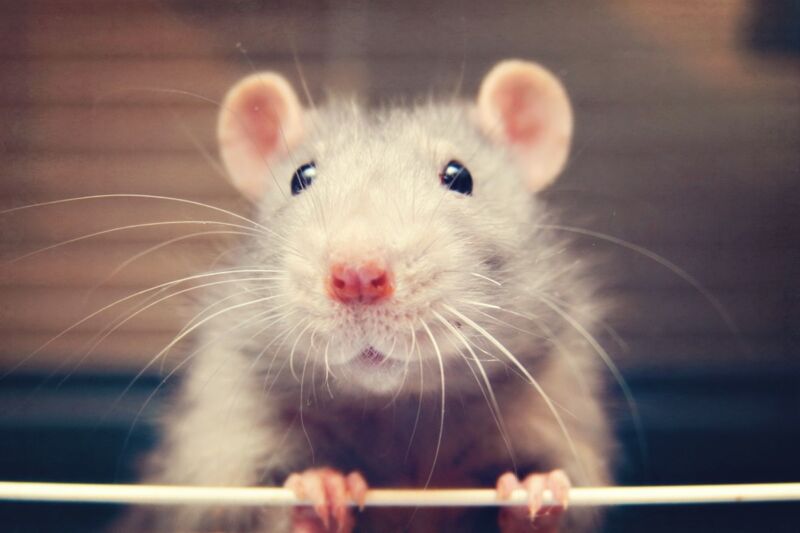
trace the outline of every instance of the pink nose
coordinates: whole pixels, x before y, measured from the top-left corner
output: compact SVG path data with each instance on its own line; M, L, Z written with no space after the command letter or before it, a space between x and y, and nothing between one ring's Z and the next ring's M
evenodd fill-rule
M390 273L384 266L372 262L368 262L357 266L337 263L331 266L331 273L329 283L329 288L332 298L344 304L351 304L355 303L370 304L383 300L391 296L394 290Z

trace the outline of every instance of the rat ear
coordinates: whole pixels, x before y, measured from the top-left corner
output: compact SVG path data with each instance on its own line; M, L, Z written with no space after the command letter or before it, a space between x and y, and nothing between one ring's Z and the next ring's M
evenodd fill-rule
M524 170L528 187L536 193L554 181L566 163L572 134L572 110L564 88L554 75L544 68L536 64L519 60L508 60L497 64L485 77L481 85L478 98L478 120L485 133L499 143L507 145L518 159Z
M294 91L284 78L274 73L265 72L251 75L242 80L229 90L223 102L218 120L217 135L221 156L233 184L250 199L257 200L263 196L271 181L269 167L270 163L281 159L298 143L302 135L302 107Z

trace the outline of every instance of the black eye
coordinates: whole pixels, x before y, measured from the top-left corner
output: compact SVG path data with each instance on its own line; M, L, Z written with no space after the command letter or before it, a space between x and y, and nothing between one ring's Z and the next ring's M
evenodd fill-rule
M300 166L294 173L291 180L291 191L293 195L297 195L305 189L309 187L313 181L316 175L316 167L313 161Z
M466 195L471 195L472 191L473 183L472 177L468 169L458 161L451 160L444 168L440 176L441 181L447 188Z

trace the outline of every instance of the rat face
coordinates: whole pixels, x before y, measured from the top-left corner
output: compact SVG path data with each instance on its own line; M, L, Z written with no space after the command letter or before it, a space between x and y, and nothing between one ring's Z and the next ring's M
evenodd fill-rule
M437 374L449 365L461 364L468 350L474 357L473 330L464 332L463 302L508 306L514 300L531 228L537 212L531 195L554 179L565 162L571 131L571 111L562 87L545 69L529 63L511 61L499 64L483 81L477 106L460 103L420 105L410 110L396 109L368 112L353 104L333 104L305 112L287 82L272 73L248 77L230 91L221 111L219 133L221 152L234 184L260 205L264 232L247 261L279 273L271 287L269 305L285 311L281 330L286 342L275 350L295 369L320 368L350 389L392 393L403 387L420 389L435 386Z

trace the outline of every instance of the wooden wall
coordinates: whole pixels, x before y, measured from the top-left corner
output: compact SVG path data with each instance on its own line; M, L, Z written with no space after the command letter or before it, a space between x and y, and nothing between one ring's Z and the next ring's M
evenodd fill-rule
M471 98L483 73L498 59L514 56L539 59L562 77L575 102L577 122L575 153L565 176L547 197L566 214L566 222L628 239L672 260L700 280L732 314L742 332L734 336L697 290L653 262L589 238L579 241L588 251L612 254L616 266L608 284L624 305L614 322L629 347L611 349L629 370L795 366L800 342L800 233L797 226L800 168L800 69L797 58L757 56L744 48L749 8L744 1L629 1L457 3L275 2L36 0L0 3L0 121L0 208L86 195L129 193L176 196L248 213L249 209L220 174L213 137L217 101L234 81L257 67L279 70L297 83L296 53L315 99L324 98L324 87L364 94L370 102L454 91L463 75L460 93ZM208 210L148 199L106 198L31 209L0 216L0 290L0 364L8 369L76 321L117 298L173 278L202 271L235 242L220 235L182 239L137 260L109 279L118 264L158 243L209 228L178 225L111 232L15 261L22 254L83 235L120 226L195 218L227 220ZM81 369L136 370L180 329L188 301L157 307L122 326L81 363ZM104 314L79 325L41 349L21 368L70 369L81 360L88 343L116 314Z

